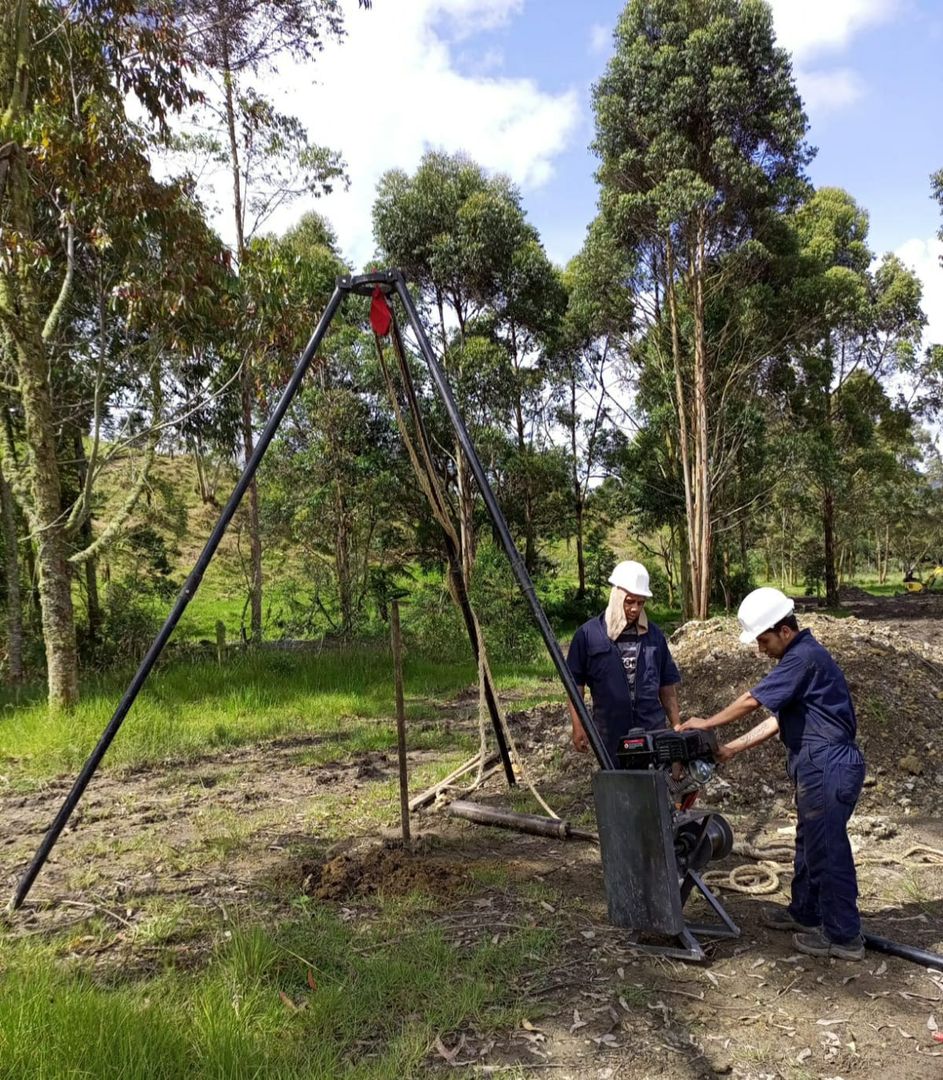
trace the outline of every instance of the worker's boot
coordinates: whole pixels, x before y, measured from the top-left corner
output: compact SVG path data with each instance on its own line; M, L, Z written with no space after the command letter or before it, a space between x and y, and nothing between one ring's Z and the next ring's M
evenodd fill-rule
M793 934L793 943L796 949L808 955L857 961L864 959L865 953L864 937L861 935L849 942L840 944L830 941L820 929L811 931Z
M770 905L765 910L761 920L764 926L779 931L813 931L818 929L818 925L810 925L804 924L795 919L787 907L780 905Z

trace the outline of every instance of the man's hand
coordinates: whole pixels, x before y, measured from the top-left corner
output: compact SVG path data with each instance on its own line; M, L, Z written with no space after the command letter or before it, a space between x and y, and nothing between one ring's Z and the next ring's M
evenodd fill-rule
M722 764L728 762L736 755L736 751L732 749L731 744L720 744L714 754L715 763Z
M587 753L590 747L588 737L584 728L579 722L574 721L572 727L572 743L575 750L580 753Z
M699 717L691 717L682 723L676 730L684 731L687 730L702 730L707 729L709 723L707 719Z

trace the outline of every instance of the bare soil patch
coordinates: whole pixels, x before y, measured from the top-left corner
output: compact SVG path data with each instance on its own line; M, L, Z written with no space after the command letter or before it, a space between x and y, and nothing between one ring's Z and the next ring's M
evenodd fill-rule
M301 888L304 893L319 900L346 901L378 894L400 896L415 892L424 893L441 899L468 880L467 874L452 860L433 860L405 850L402 846L378 846L371 844L357 851L343 853L323 862L303 863Z

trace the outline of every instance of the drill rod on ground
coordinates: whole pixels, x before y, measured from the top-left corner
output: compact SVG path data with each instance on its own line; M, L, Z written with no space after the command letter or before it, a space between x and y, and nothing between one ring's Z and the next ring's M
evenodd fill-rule
M598 839L595 833L586 830L574 829L567 821L539 815L512 812L466 800L455 800L449 806L449 813L476 823L562 840L572 839L597 843Z

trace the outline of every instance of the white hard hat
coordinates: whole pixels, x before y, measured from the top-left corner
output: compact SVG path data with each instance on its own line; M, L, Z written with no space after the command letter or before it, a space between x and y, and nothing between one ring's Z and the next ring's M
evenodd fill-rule
M617 564L609 578L609 583L634 595L646 597L652 596L649 586L649 573L642 564L628 559Z
M740 641L744 644L751 644L757 637L794 612L794 601L778 589L770 587L761 587L748 594L741 603L738 612L738 618L742 631Z

